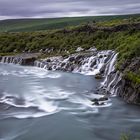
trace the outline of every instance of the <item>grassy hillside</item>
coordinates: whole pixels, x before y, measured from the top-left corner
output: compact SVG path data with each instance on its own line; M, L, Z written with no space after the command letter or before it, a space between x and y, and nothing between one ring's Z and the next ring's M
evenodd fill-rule
M58 29L70 26L73 26L81 24L85 24L85 23L94 21L99 22L99 21L102 22L104 21L104 24L109 21L114 20L116 24L116 20L119 23L121 19L130 19L130 18L134 19L140 16L139 14L135 14L137 15L131 15L113 16L103 16L85 17L79 17L67 18L63 18L43 19L16 19L6 20L0 21L0 32L13 32L36 31L47 30L54 29ZM103 26L100 24L99 24L99 25Z

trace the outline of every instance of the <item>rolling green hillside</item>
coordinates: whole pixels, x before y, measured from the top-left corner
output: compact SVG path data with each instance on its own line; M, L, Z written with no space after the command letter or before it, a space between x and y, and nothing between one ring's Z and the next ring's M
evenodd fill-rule
M122 19L127 19L131 18L136 19L134 18L140 17L139 13L134 15L130 15L112 16L103 16L85 17L80 17L62 18L55 18L51 19L47 18L41 19L14 19L4 20L0 21L0 32L13 32L36 31L46 30L55 29L59 29L70 26L73 26L86 23L89 22L97 21L106 22L112 20L118 20L118 22Z

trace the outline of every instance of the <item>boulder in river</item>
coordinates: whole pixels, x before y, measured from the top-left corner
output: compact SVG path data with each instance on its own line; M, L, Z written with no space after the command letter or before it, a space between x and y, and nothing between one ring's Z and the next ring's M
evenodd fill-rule
M95 75L95 79L102 79L102 75L99 73Z

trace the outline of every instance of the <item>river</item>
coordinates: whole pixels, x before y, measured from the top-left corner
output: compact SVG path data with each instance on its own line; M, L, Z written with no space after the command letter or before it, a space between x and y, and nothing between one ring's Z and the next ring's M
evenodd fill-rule
M136 137L140 137L140 111L138 106L130 105L127 104L119 98L115 97L110 98L104 105L98 106L93 105L92 99L101 97L102 95L95 94L96 88L100 86L100 80L96 80L94 76L71 73L62 72L54 71L48 71L44 69L33 67L26 67L17 65L9 64L2 64L1 62L0 67L0 140L68 140L120 140L120 135L124 133L131 134Z

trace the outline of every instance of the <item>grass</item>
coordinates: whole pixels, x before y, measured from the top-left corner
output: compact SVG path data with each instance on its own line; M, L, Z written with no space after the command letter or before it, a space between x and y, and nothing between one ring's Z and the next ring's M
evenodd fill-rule
M120 138L120 140L140 140L136 138L134 138L129 134L122 134Z
M129 19L130 17L134 19L140 16L138 15L140 14L134 14L136 15L131 15L113 16L103 16L79 17L61 18L56 18L48 19L50 18L34 19L16 19L6 20L0 21L0 32L26 32L47 30L58 29L66 28L66 27L79 25L80 24L84 24L90 22L101 22L98 25L102 26L102 24L107 25L107 24L109 25L108 21L110 24L114 24L109 21L113 20L116 21L114 22L124 19ZM104 20L104 24L103 22Z

